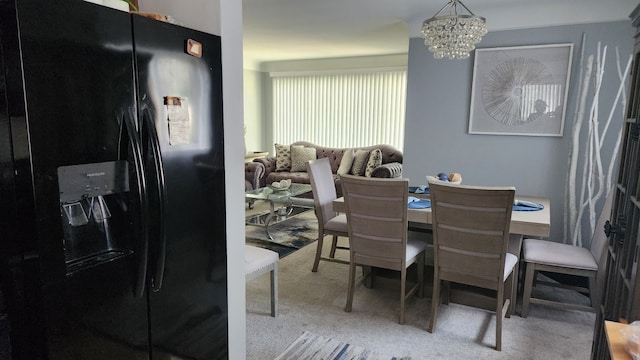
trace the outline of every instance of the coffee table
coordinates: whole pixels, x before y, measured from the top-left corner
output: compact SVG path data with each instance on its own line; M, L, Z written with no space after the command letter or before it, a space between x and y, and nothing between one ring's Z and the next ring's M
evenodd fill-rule
M274 240L269 230L270 226L278 223L295 216L309 209L309 206L300 205L298 202L294 202L294 198L299 195L312 191L311 185L307 184L302 184L292 183L290 187L286 190L280 190L276 191L268 187L263 187L245 192L245 198L251 200L258 200L267 201L270 207L268 212L251 216L246 219L246 225L264 226L267 237L271 240ZM277 210L275 204L282 205Z

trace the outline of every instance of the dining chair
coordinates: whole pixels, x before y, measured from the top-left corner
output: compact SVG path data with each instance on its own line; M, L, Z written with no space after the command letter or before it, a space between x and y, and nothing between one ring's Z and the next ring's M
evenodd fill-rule
M408 239L408 220L407 216L408 204L408 179L392 179L370 178L359 176L342 175L341 178L343 195L345 200L350 249L350 261L347 303L345 308L345 312L351 312L356 283L356 266L383 268L400 272L400 305L399 324L405 324L405 300L417 292L419 297L423 297L424 252L426 242ZM417 267L417 282L406 292L407 274L407 268L416 262ZM358 283L372 274L370 270Z
M277 252L262 248L245 244L245 281L249 281L259 276L268 272L270 276L271 314L272 318L278 316L278 267L279 255Z
M332 209L332 203L337 197L331 166L328 158L322 158L315 160L311 160L306 164L314 199L314 208L318 223L318 234L317 247L312 272L317 272L320 260L339 263L348 264L348 261L335 258L336 249L348 250L348 247L338 245L338 237L348 237L347 219L345 214L339 214ZM326 235L332 235L332 242L330 252L328 257L322 255L323 249L323 240Z
M456 283L496 291L496 350L501 351L503 318L510 316L509 307L515 278L513 270L519 258L507 252L511 217L515 188L511 187L468 186L429 182L432 211L434 257L434 272L431 319L428 331L433 333L436 326L437 312L441 302L441 282Z
M604 284L604 270L606 258L605 248L607 244L607 236L603 230L606 222L611 212L614 191L610 191L601 210L591 241L589 249L579 246L540 239L525 239L523 243L523 260L525 264L525 277L522 302L521 317L527 318L529 310L529 304L534 303L562 309L570 309L595 312ZM572 290L589 295L590 305L583 305L576 302L554 300L532 296L532 288L538 285L547 286ZM538 280L539 271L548 276L550 280Z

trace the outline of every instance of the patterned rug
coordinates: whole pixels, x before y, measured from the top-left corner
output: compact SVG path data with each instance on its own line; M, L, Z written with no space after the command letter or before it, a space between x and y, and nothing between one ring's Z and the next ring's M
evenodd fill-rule
M302 335L287 347L285 351L273 360L295 360L299 359L312 360L348 360L352 359L365 360L410 360L410 357L405 357L399 358L375 353L364 348L346 343L341 341L317 335L305 330Z
M317 239L318 226L316 217L313 210L308 210L296 216L271 226L269 230L274 240L270 240L266 234L264 227L260 226L250 225L246 225L246 244L265 248L277 252L282 258L307 245L313 242Z

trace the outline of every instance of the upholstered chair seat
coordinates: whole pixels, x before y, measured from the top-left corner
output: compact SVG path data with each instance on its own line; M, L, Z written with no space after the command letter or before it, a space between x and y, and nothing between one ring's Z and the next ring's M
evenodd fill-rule
M558 266L595 271L599 267L588 248L578 247L573 245L543 240L533 239L525 239L523 246L523 251L527 253L527 261L539 264L554 266Z

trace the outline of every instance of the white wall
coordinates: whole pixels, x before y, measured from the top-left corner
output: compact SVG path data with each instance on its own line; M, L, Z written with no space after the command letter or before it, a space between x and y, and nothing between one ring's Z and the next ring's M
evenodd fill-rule
M271 146L266 146L263 142L263 137L267 129L263 126L264 122L263 112L262 79L263 73L257 71L244 69L244 124L246 127L245 141L248 152L255 151L269 151Z
M222 44L224 135L226 196L227 234L229 320L229 358L235 360L246 359L246 323L244 257L244 241L245 237L244 216L244 148L243 141L232 141L243 138L243 79L242 65L243 61L242 50L242 2L234 0L195 0L183 1L161 0L139 0L140 10L147 12L157 12L172 16L178 22L187 27L221 36Z
M139 11L159 13L170 16L180 25L201 31L217 35L221 34L220 8L222 0L191 0L181 1L159 0L138 0Z
M220 0L220 9L222 48L224 121L225 127L225 157L227 224L228 284L229 312L229 359L246 359L246 305L244 266L245 222L244 175L243 107L242 2L235 0ZM204 3L211 0L198 0ZM184 6L181 1L179 6Z

